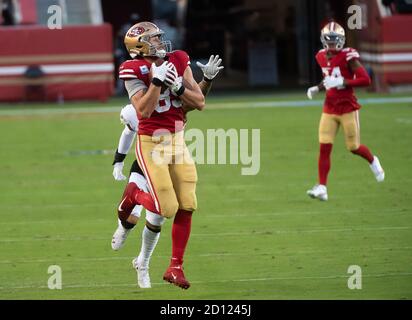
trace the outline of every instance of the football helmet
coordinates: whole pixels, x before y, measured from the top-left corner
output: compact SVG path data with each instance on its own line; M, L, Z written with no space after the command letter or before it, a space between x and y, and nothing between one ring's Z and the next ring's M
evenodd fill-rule
M342 26L335 22L330 22L322 28L321 33L320 39L322 43L324 48L327 50L335 51L339 51L343 49L345 42L345 32Z
M166 53L171 51L171 42L163 39L164 33L159 27L154 24L150 22L141 22L132 26L127 32L125 36L124 41L126 47L131 57L134 58L137 56L142 56L140 57L149 56L163 58L165 57ZM152 39L158 37L158 40L154 40Z

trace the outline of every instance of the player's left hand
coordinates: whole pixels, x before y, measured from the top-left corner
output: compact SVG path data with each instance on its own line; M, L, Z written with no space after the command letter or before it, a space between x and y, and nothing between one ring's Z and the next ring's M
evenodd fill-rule
M318 86L315 86L308 88L307 93L308 99L312 100L314 95L316 95L319 91L319 90Z
M122 171L124 166L124 162L116 162L114 165L113 172L113 176L116 181L120 181L128 179L124 176Z
M344 84L344 79L342 76L338 77L332 76L328 76L324 78L323 83L323 84L327 90L332 89L330 88L342 87Z
M221 70L225 67L220 65L222 61L223 60L219 58L219 55L213 56L215 55L211 55L207 64L205 65L199 62L196 62L197 66L201 69L205 78L209 80L213 80L219 72Z

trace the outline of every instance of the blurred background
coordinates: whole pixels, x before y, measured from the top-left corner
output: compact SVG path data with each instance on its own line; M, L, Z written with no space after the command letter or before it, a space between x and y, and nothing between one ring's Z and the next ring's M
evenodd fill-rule
M347 31L347 46L353 46L360 51L362 60L373 78L373 85L369 90L387 92L412 90L412 33L407 32L412 28L412 2L405 0L358 0L354 1L292 0L279 1L269 0L121 0L0 0L1 15L0 40L0 101L57 101L94 99L104 101L115 95L124 95L123 83L117 79L117 67L129 57L123 44L124 34L131 25L140 21L152 20L164 30L176 49L186 50L194 61L207 61L210 54L218 54L223 58L224 70L215 84L214 91L304 88L320 81L320 72L313 55L322 47L319 38L319 30L327 21L334 20L342 24ZM354 4L362 9L361 29L349 30L347 23L352 14L347 9ZM53 10L57 4L61 10L62 28L49 28L57 19ZM193 64L193 70L197 79L201 78L200 70Z

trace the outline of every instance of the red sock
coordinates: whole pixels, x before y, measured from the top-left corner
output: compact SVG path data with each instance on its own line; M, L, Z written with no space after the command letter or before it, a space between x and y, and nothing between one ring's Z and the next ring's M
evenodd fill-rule
M333 144L322 144L321 142L320 147L320 151L318 163L319 183L319 184L326 185L327 183L327 179L330 168L330 156L332 149Z
M176 214L172 227L172 256L171 265L181 265L183 262L183 258L188 241L190 236L191 229L192 213L194 212L179 209Z
M358 155L367 160L370 164L372 163L374 158L369 149L364 145L360 145L360 147L356 150L350 151L354 154Z
M157 210L155 204L155 203L150 193L145 192L137 188L137 189L134 194L134 198L137 203L141 205L148 210L154 213L159 214L160 214Z

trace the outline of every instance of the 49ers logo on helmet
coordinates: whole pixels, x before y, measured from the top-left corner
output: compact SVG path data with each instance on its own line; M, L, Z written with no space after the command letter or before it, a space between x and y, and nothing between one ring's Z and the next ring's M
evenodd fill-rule
M144 28L139 26L140 27L137 27L130 31L127 36L130 37L136 37L140 35L145 32L145 29Z

